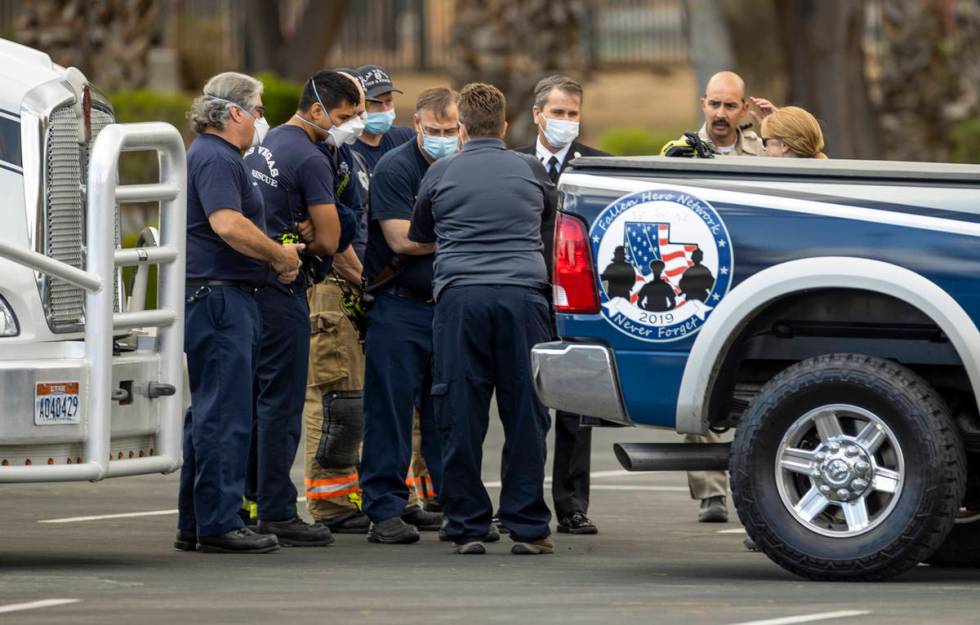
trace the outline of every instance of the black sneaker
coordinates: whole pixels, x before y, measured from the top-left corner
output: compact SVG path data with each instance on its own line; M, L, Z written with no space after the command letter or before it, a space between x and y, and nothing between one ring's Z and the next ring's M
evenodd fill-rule
M220 536L198 537L200 551L207 553L249 553L253 554L273 552L279 550L279 543L276 535L266 535L258 534L248 528L243 527L229 532Z
M429 500L424 503L423 508L426 512L442 513L443 511L441 504L437 501L433 500Z
M500 541L501 535L495 526L491 525L489 530L481 542L486 543L494 543ZM441 527L439 528L438 539L443 542L450 542L451 540L446 533L446 521L444 520Z
M578 534L586 535L587 534L597 534L598 530L595 524L582 512L574 512L574 513L560 520L557 527L557 531L561 533Z
M384 544L408 544L417 542L420 538L419 531L413 526L406 523L399 517L393 517L377 523L372 523L367 538L369 542Z
M723 523L728 521L728 512L726 504L726 498L723 496L713 496L701 500L701 504L699 514L698 521L702 523Z
M441 528L443 517L442 513L429 512L418 506L414 506L409 508L401 515L401 519L405 522L416 527L420 531L437 531Z
M334 534L367 534L371 525L370 520L367 515L360 511L355 512L317 521L316 524L327 527Z
M197 531L187 530L178 530L174 544L174 548L179 551L196 551L198 542L196 532Z
M291 547L313 547L330 545L335 540L331 533L330 529L325 526L305 523L302 519L296 517L290 520L280 521L259 521L257 527L258 534L275 535L282 546Z

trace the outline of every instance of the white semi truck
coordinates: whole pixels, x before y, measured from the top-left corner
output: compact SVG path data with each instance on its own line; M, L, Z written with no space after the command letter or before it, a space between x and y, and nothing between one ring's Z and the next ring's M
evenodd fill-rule
M185 251L186 172L184 147L178 130L165 123L116 124L112 108L77 69L55 65L46 54L0 38L0 482L92 481L115 476L172 472L180 466L182 413L184 405L183 342L183 306ZM148 228L145 247L120 249L119 205L126 202L160 202L160 231ZM122 152L153 151L159 156L159 183L121 186L117 171ZM147 272L149 264L159 265L158 309L143 310ZM136 266L135 295L128 306L120 268Z

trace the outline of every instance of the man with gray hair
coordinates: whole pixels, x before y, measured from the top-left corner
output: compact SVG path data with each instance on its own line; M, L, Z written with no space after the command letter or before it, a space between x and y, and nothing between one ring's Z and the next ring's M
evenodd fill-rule
M573 158L584 156L609 156L609 154L577 142L580 127L583 90L580 83L566 76L552 75L540 80L535 89L535 101L532 112L538 131L535 144L519 148L517 152L535 155L548 172L552 182L557 183L559 176ZM597 528L587 515L589 499L591 439L591 427L581 425L589 417L558 411L556 415L552 492L558 532L574 534L596 534ZM544 221L542 227L545 261L551 274L554 216Z
M243 74L223 73L208 81L189 115L197 137L188 151L187 232L185 342L192 405L186 415L184 425L184 461L180 477L178 530L175 545L177 550L234 553L263 553L279 549L276 535L259 535L244 526L238 512L245 488L245 475L252 420L252 384L260 338L260 316L254 294L272 269L283 284L295 280L301 263L298 254L305 245L282 245L266 236L263 197L252 183L240 152L262 141L265 125L261 82Z

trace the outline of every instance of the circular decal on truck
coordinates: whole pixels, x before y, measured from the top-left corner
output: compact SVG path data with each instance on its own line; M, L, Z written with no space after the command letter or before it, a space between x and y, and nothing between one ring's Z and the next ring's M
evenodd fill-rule
M728 291L732 278L733 254L729 232L711 204L687 193L665 189L655 189L630 194L618 199L603 210L591 226L590 235L593 254L599 271L601 314L616 329L636 339L652 342L666 342L680 340L698 331L713 309Z

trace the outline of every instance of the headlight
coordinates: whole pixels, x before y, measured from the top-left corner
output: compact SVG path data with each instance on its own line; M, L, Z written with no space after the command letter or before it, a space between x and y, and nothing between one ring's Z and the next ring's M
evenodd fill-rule
M18 336L19 332L19 327L13 310L4 298L0 295L0 337Z

